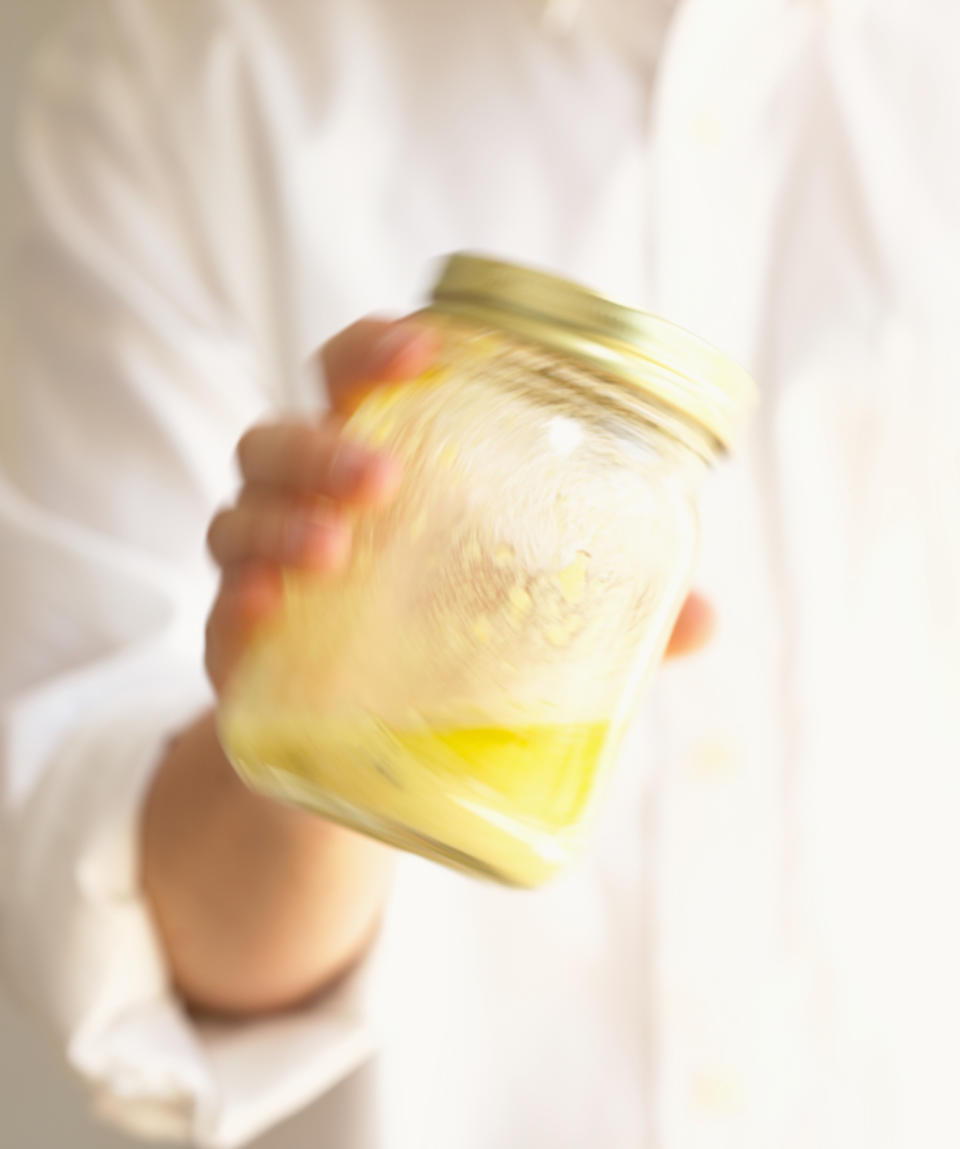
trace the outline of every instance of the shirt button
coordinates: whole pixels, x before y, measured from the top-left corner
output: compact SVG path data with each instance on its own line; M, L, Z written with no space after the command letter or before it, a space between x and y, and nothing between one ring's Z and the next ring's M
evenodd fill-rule
M827 18L833 21L854 21L864 16L869 0L814 0L814 7L820 9Z
M714 109L704 108L692 117L689 126L690 134L694 142L701 148L711 150L720 147L728 134L724 120Z
M732 738L718 735L704 739L695 747L692 757L692 766L695 774L704 781L720 782L731 781L739 772L742 756L739 746Z
M543 7L541 17L542 25L548 32L559 35L569 35L575 26L581 11L582 0L547 0L547 4Z
M720 1066L712 1066L696 1072L691 1079L691 1096L694 1107L699 1111L717 1117L732 1116L742 1110L745 1098L745 1084L741 1075L730 1067Z

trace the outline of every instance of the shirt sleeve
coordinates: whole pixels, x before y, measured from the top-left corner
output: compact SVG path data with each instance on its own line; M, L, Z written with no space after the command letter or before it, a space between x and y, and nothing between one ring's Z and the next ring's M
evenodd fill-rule
M205 526L216 505L231 493L233 445L243 428L277 405L257 333L256 295L237 268L225 269L195 191L199 184L243 179L179 150L174 124L178 85L170 69L214 93L235 134L238 110L225 101L221 62L232 54L217 29L187 26L212 19L218 5L118 3L81 16L41 57L24 104L20 167L29 208L14 264L13 353L0 390L0 598L5 614L0 646L0 957L8 982L53 1035L101 1114L134 1134L225 1146L240 1145L335 1083L367 1057L371 1047L361 972L311 1008L273 1020L232 1026L197 1024L178 1002L140 885L138 826L144 790L171 734L212 702L201 671L203 622L215 584L202 550ZM190 55L221 61L211 79Z

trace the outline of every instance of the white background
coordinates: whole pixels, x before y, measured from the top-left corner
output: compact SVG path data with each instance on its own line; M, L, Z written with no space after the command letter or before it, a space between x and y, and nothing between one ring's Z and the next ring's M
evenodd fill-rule
M52 1047L35 1028L26 1026L0 989L0 1149L120 1149L130 1144L121 1138L89 1128L78 1093L65 1083ZM0 0L0 266L4 266L16 209L11 178L17 94L24 68L36 42L67 8L71 0ZM0 316L5 310L6 282L0 279Z

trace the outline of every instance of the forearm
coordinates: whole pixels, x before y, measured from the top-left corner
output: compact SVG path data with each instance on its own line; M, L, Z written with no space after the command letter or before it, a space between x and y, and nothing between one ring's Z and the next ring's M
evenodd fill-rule
M380 845L302 811L285 807L249 792L230 767L217 740L213 716L207 714L175 740L159 768L145 805L142 834L144 884L179 990L193 1007L247 1015L290 1006L330 984L362 955L376 930L389 882L390 852Z

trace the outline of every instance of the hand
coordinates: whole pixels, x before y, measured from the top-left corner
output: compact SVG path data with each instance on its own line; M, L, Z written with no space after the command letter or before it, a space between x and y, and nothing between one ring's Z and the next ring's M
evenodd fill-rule
M192 1007L245 1016L285 1008L329 986L365 952L377 927L389 884L390 852L379 844L298 809L261 798L241 784L218 744L214 714L207 713L173 739L154 777L143 809L142 878L176 986ZM401 478L396 461L346 442L342 420L371 386L415 376L428 366L436 347L430 334L410 324L366 320L346 330L327 345L322 355L333 412L317 424L285 424L254 428L241 440L239 455L244 484L236 505L215 517L209 532L210 548L222 571L220 590L207 627L207 667L216 689L221 691L252 632L280 605L284 566L333 572L349 557L351 509L388 501ZM699 647L709 635L713 616L703 600L692 595L677 621L668 652L676 655Z
M350 552L350 510L384 503L396 492L402 472L396 460L346 441L343 434L345 417L374 385L415 377L429 365L437 345L430 331L411 323L362 320L343 331L326 345L321 354L332 411L320 423L271 423L248 430L238 445L238 458L244 483L236 504L213 518L208 534L209 549L222 571L220 589L207 625L206 666L215 689L220 693L254 631L278 608L282 594L282 571L286 566L332 573L344 565ZM667 658L690 654L705 645L714 630L714 612L702 597L692 594L684 604L667 648Z
M243 483L236 505L215 516L208 531L208 548L221 570L220 590L207 624L206 666L215 690L221 692L252 634L280 605L283 568L309 569L319 573L333 573L345 564L351 547L351 510L383 504L396 492L402 474L398 462L387 455L359 447L343 437L345 417L374 385L415 377L428 366L436 349L435 336L410 322L363 320L346 329L327 344L321 354L332 411L318 423L278 423L254 427L242 437L237 452Z
M174 981L184 999L195 1008L245 1016L285 1008L329 986L365 952L376 930L389 885L392 852L378 843L302 811L258 796L242 784L220 748L213 712L207 712L173 738L152 782L144 807L142 827L142 879ZM210 547L222 571L221 585L207 630L207 667L220 692L252 632L280 603L282 568L292 566L331 572L343 563L350 549L349 509L388 500L399 479L397 464L378 454L357 449L343 439L343 417L371 385L417 375L434 353L432 337L410 324L363 321L329 342L322 355L333 412L319 423L264 426L245 434L238 451L245 484L235 506L215 517L209 532Z

